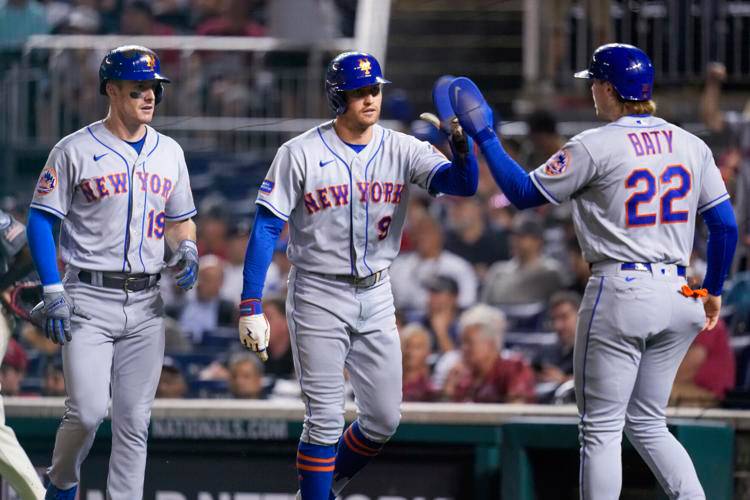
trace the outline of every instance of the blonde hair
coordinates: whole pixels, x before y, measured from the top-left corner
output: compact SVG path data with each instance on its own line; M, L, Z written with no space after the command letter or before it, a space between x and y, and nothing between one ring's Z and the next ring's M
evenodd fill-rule
M624 101L620 101L623 112L623 115L651 115L655 114L657 107L654 100L640 101Z

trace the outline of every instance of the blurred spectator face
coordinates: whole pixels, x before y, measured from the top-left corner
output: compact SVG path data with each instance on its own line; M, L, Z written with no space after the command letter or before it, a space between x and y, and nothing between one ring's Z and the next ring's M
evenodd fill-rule
M255 363L249 360L241 360L230 365L230 373L229 388L233 397L243 399L257 399L261 397L262 393L262 374Z
M414 235L416 250L423 258L433 258L438 256L442 252L443 246L443 235L440 227L432 217L425 216L417 225L414 229Z
M161 398L184 398L187 393L187 385L185 380L179 369L169 366L164 366L162 369L159 381L157 388L156 397Z
M202 256L199 262L199 269L198 282L196 289L198 299L203 302L210 301L218 297L223 283L223 263L218 257L211 255Z
M263 304L263 311L270 326L271 335L288 334L286 317L284 313L275 306L272 302L268 301Z
M346 127L353 130L363 131L376 123L379 119L382 102L382 84L377 84L345 92L347 103L347 107L345 113L340 116Z
M407 333L402 343L403 369L406 371L412 371L427 367L427 360L431 353L431 344L429 335L427 331L421 328L415 328Z
M480 325L472 325L466 327L463 331L461 337L461 348L463 360L472 372L479 371L493 360L499 356L495 341L487 337Z
M456 282L452 278L444 276L437 276L425 285L428 291L428 309L430 316L445 310L453 311L457 310L458 286Z
M206 217L205 219L201 219L198 224L198 239L201 245L206 249L208 253L215 252L223 250L226 244L227 226L222 219L214 217Z
M563 302L556 305L551 309L550 314L553 329L557 334L561 343L569 346L574 344L577 321L577 311L574 305L569 302Z
M249 235L246 233L240 233L229 238L227 245L227 260L234 265L242 265L244 262L248 241Z
M147 35L151 33L152 21L153 21L147 5L143 6L144 2L138 2L134 5L130 4L126 5L120 18L120 30L121 34L134 35Z
M12 396L20 394L20 389L24 376L23 372L11 366L3 366L0 370L0 374L3 378L0 382L1 394L8 396Z
M457 197L450 206L449 211L449 219L450 225L453 230L460 231L484 222L484 216L481 205L478 199L474 197Z
M43 395L55 397L66 396L65 382L63 372L61 366L49 365L45 372L42 391Z
M526 234L513 234L511 238L511 248L513 255L525 260L530 257L536 256L541 253L543 243L541 239L535 236Z

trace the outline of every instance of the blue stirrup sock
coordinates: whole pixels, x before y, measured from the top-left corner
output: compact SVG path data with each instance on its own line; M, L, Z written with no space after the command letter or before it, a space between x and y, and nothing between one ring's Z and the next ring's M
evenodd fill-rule
M360 429L358 421L354 421L346 430L339 441L335 464L335 471L333 477L333 484L331 494L329 500L335 499L335 495L340 494L345 485L377 455L378 455L383 447L384 443L375 442L365 437Z
M302 500L328 500L331 488L336 459L336 445L321 445L299 441L296 463L297 467L300 492Z

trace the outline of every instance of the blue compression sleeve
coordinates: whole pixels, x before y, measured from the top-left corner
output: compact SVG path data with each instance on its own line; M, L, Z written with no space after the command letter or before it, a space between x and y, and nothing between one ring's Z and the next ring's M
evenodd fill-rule
M32 257L43 285L51 285L61 283L57 263L56 243L54 239L53 230L57 217L48 212L38 209L30 208L27 225L27 239Z
M703 285L711 295L720 296L722 292L724 280L725 280L732 262L738 239L738 230L731 202L727 200L702 213L703 218L709 230L709 236L707 246L707 270Z
M266 275L272 259L275 245L286 222L276 216L264 206L258 205L254 223L248 244L244 263L242 300L249 299L261 299Z
M530 177L516 161L511 158L503 148L498 138L494 137L481 143L480 147L486 159L491 173L496 182L510 202L519 209L531 208L548 203L547 199L542 195L533 183Z

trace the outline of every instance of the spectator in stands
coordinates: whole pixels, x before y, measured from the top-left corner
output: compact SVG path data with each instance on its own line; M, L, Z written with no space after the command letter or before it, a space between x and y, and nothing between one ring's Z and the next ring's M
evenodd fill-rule
M421 323L427 330L430 336L430 344L436 347L438 353L444 353L454 350L459 341L458 330L458 316L460 311L458 305L458 285L455 280L447 276L434 276L427 281L425 287L428 291L427 312L422 319Z
M207 20L215 17L219 15L221 11L221 7L225 0L190 0L190 5L189 9L191 18L190 23L191 27L195 28Z
M559 291L552 296L549 303L549 315L551 326L557 337L557 343L542 351L535 361L534 366L538 382L552 382L558 385L573 378L573 354L576 332L578 310L581 302L581 297L578 293L570 291Z
M154 17L151 2L147 2L143 0L134 0L125 4L120 19L120 34L127 35L145 35L170 36L175 34L175 30L170 26L165 25L157 21Z
M271 264L267 273L265 285L263 293L272 295L285 296L287 291L288 278L291 267L291 263L287 257L288 235L288 224L282 231L281 237L277 241L275 246Z
M196 31L198 35L213 36L263 36L265 33L265 28L261 25L252 17L254 5L259 2L252 0L225 0L218 15L206 19L197 26Z
M511 239L512 260L497 263L489 269L482 294L482 302L498 306L541 303L546 303L554 292L562 288L565 283L560 264L543 255L544 242L542 225L536 220L518 214L515 219Z
M229 384L230 393L234 398L241 399L264 399L262 378L264 374L264 368L262 363L257 356L248 352L242 352L236 354L230 359L229 366L230 377Z
M535 168L544 163L554 154L560 150L565 143L564 138L558 133L557 126L557 121L554 115L550 111L541 109L534 112L528 117L526 121L528 128L528 140L523 144L523 148L521 165L525 165L529 168Z
M458 300L459 307L465 308L475 303L477 294L477 278L471 265L464 259L450 252L444 250L442 229L435 219L425 214L413 227L410 236L415 246L416 251L399 255L394 261L390 270L390 276L396 307L420 316L426 312L427 300L427 292L425 285L431 277L439 275L450 277L456 281L459 289Z
M242 290L243 284L243 277L244 261L249 235L247 228L243 226L236 225L229 230L226 247L226 260L224 270L224 277L221 292L221 297L226 300L238 305Z
M183 332L191 338L194 344L200 344L206 334L215 331L217 327L233 327L237 313L237 309L234 303L221 299L219 294L223 280L223 261L215 255L205 255L200 258L198 283L195 290L195 294L188 298L183 308L178 315L178 319Z
M48 34L50 30L43 7L35 1L25 0L7 0L0 5L0 49L4 50L13 49L19 50L28 37L35 34Z
M476 197L452 197L449 207L449 229L445 239L445 249L463 258L472 264L480 280L484 277L489 267L497 261L509 259L508 240L506 233L489 226L486 215L483 211L482 201Z
M403 379L403 401L433 401L437 398L438 394L431 381L431 371L428 361L432 351L432 343L429 332L421 325L413 323L404 327L400 332L402 351Z
M164 359L161 373L157 388L156 395L157 398L169 398L180 399L185 398L188 392L188 387L184 376L178 364L173 358L166 356Z
M718 155L718 165L732 197L738 226L739 239L733 269L737 271L750 269L750 99L747 100L743 111L722 112L720 106L722 82L726 79L726 67L720 63L711 63L707 68L706 80L701 100L701 111L704 123L713 134L728 135L729 146Z
M580 246L576 237L572 237L567 241L568 267L572 274L572 280L568 288L582 296L585 292L586 286L591 275L590 265L584 258Z
M670 397L670 405L679 406L687 406L710 407L718 406L724 398L726 392L734 387L736 374L735 357L729 341L729 336L726 324L721 318L713 329L700 332L689 348L678 370Z
M288 379L294 377L294 367L291 349L291 341L286 316L286 308L285 299L280 296L265 296L263 300L263 311L270 326L270 342L268 348L268 354L269 358L266 362L264 368L265 374L277 378Z
M61 357L57 357L47 362L45 367L42 385L42 395L52 397L62 397L66 396L66 390Z
M23 380L25 376L28 360L26 353L19 343L15 339L11 338L8 343L7 351L0 367L0 392L6 396L16 396L20 394Z
M218 210L213 210L205 215L201 216L197 223L198 234L197 241L200 255L212 254L225 259L227 250L227 243L228 225L222 214Z
M504 315L500 310L484 304L479 304L465 311L459 319L461 334L461 361L452 368L446 380L443 392L446 399L458 402L503 403L527 403L534 401L534 374L530 366L520 357L503 357L501 354L506 323Z

